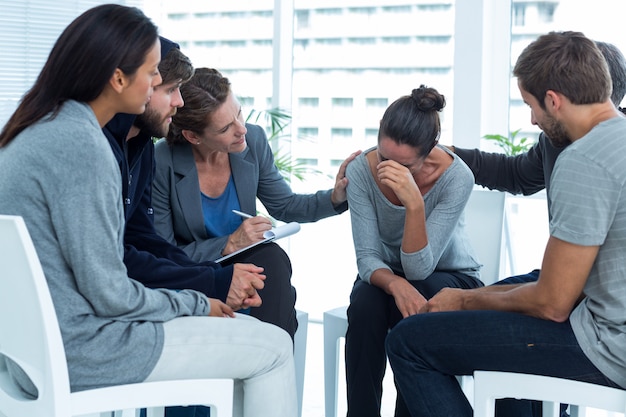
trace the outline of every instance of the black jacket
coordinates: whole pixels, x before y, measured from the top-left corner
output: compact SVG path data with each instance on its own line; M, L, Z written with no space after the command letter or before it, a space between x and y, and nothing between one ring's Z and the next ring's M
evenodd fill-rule
M199 263L192 261L183 250L169 243L155 232L153 220L152 197L152 182L154 175L154 145L151 137L142 132L137 136L127 141L126 137L135 119L135 115L117 114L103 129L120 168L125 216L124 253L124 261L130 277L151 288L192 289L200 291L208 296L225 301L232 279L233 267L220 265L210 261ZM162 57L175 45L161 37Z
M490 153L481 151L477 149L464 149L455 147L455 153L469 166L475 177L475 183L485 187L515 194L531 195L545 188L548 192L550 185L550 179L556 160L563 148L555 148L542 131L537 141L527 152L514 156L509 156L499 153Z

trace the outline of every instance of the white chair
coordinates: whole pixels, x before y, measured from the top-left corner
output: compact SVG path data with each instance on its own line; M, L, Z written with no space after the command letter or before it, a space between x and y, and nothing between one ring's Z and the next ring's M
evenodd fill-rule
M465 228L472 246L479 260L483 265L481 269L481 280L487 285L494 283L502 277L503 267L503 235L508 238L505 215L505 192L493 191L483 188L475 188L471 194L465 209Z
M345 337L348 325L347 318L347 305L323 312L324 368L325 416L332 417L337 417L339 364L340 354L339 347L340 339Z
M23 219L17 216L0 215L0 263L2 270L0 278L0 414L4 417L65 417L119 410L127 410L125 414L134 416L135 410L144 407L197 404L211 405L211 416L231 416L233 407L233 379L203 379L154 382L122 385L76 392L70 392L66 359L56 315L43 271ZM39 395L35 400L24 394L8 374L5 358L9 358L23 369L37 388Z
M570 416L575 417L583 417L585 412L584 407L590 407L611 412L626 414L626 390L559 378L517 373L489 371L475 371L474 376L474 417L495 417L495 399L510 398L536 400L543 401L543 417L555 417L560 415L559 407L561 403L570 405Z
M465 210L465 225L471 244L483 266L481 270L481 279L486 285L498 281L501 271L505 194L501 192L479 188L473 190ZM340 338L345 337L348 325L347 320L347 305L324 312L323 317L324 339L324 371L325 417L337 417L338 392L339 358L339 346ZM464 377L460 381L466 394L471 398L471 389L470 379Z

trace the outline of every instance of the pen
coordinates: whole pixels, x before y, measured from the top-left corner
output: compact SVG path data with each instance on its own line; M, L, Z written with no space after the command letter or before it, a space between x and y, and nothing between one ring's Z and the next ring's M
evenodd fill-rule
M252 218L255 217L251 215L237 210L232 210L233 213L240 216L244 218Z

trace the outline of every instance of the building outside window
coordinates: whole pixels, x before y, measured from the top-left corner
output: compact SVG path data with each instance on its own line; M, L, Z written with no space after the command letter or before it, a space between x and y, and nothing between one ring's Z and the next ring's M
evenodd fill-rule
M315 108L319 107L319 98L315 97L299 97L298 102L299 106L303 108L305 107L310 108Z

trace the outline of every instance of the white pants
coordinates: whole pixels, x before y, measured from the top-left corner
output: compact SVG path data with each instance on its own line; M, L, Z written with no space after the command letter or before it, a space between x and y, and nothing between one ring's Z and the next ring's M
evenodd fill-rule
M197 317L180 317L164 323L165 339L162 355L145 382L189 378L235 378L234 407L235 416L250 417L254 416L297 417L297 402L292 340L286 332L278 327L238 313L235 318Z

